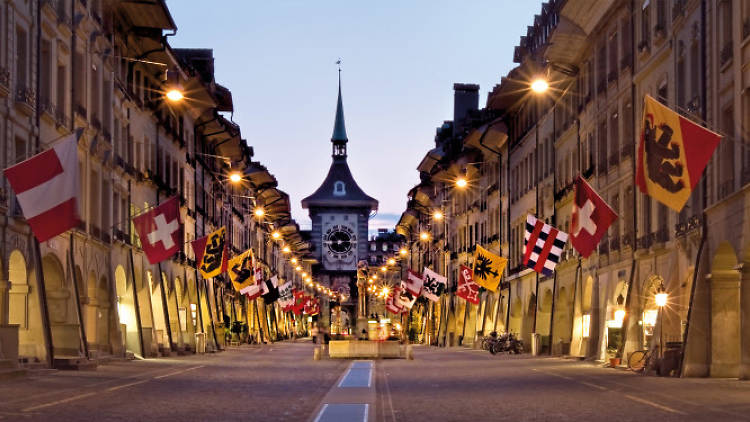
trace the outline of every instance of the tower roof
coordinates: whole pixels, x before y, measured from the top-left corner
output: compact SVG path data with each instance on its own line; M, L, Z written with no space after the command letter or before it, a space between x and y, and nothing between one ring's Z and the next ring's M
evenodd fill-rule
M343 105L341 91L341 83L340 70L339 72L339 76L338 99L333 132L331 140L334 141L341 141L346 142L348 141L345 124Z
M345 126L341 88L341 79L339 74L338 100L333 133L331 141L334 145L334 151L332 163L325 179L318 189L311 195L301 200L303 208L320 207L365 207L376 211L379 202L365 193L358 185L354 179L346 161L346 149L345 145L348 141Z

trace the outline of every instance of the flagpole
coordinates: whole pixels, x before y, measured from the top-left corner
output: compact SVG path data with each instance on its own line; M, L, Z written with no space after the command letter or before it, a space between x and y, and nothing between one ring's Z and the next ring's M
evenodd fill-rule
M146 359L146 353L143 338L142 325L138 295L138 288L135 275L135 271L133 251L132 246L129 249L129 256L130 262L131 276L133 287L133 296L136 318L136 323L138 334L138 339L142 358Z
M35 236L32 234L35 256L35 264L37 276L38 289L38 295L40 303L41 316L44 340L46 351L47 362L48 368L53 368L54 360L54 350L49 316L48 303L46 297L46 290L45 281L41 259L41 255L39 243Z
M78 289L78 284L79 282L76 270L74 256L74 234L72 230L69 239L70 239L69 248L69 257L74 290L77 315L79 323L79 329L80 339L82 343L82 348L84 356L88 361L89 357L89 352L82 311L80 300L80 293Z
M221 350L218 341L214 325L214 322L211 313L210 301L210 297L207 280L203 277L203 283L205 295L206 300L209 314L209 318L211 323L210 325L212 334L214 341L215 346L217 350Z
M200 326L200 333L205 333L204 328L204 323L202 313L201 296L200 292L200 288L197 269L194 269L195 273L195 283L196 295L197 309L199 318Z
M540 173L539 164L539 124L538 120L541 114L539 102L539 98L535 98L535 105L537 122L535 124L535 152L534 173L533 173L536 185L535 188L535 212L539 218L544 219L543 213L540 209L539 186L539 171ZM537 320L539 301L538 297L540 280L539 272L535 272L535 304L533 318L532 333L536 334ZM553 196L554 194L554 186L553 188Z

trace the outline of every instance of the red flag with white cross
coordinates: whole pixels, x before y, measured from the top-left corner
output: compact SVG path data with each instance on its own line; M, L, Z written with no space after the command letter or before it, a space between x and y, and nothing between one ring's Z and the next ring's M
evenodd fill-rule
M474 281L472 269L461 264L459 272L459 280L456 292L456 296L463 298L469 302L475 304L479 304L480 301L479 296L479 285Z
M606 233L608 228L618 217L608 204L599 196L583 178L579 176L575 182L575 192L571 228L571 243L580 254L584 257L588 257L596 248L598 244Z
M172 197L162 204L132 219L137 233L141 241L143 250L152 265L160 262L169 258L179 251L183 244L182 233L182 224L180 220L178 197Z

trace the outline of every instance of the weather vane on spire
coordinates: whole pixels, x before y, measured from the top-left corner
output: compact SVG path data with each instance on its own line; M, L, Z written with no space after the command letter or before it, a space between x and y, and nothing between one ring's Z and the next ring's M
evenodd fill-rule
M338 70L340 74L341 71L341 65L342 61L341 58L337 58L339 59L336 61L337 66L338 64Z

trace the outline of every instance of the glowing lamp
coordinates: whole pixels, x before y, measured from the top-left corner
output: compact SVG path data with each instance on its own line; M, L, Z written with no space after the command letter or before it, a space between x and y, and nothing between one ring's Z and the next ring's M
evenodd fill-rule
M232 172L231 174L230 172L229 178L230 182L235 183L235 184L240 182L242 179L242 177L240 173L238 172Z
M531 83L530 87L533 92L538 93L543 93L547 91L549 87L549 85L547 81L543 79L539 78L538 78Z
M174 88L169 90L165 93L165 97L169 100L173 102L178 102L184 99L184 95L181 90L177 89L178 88Z

